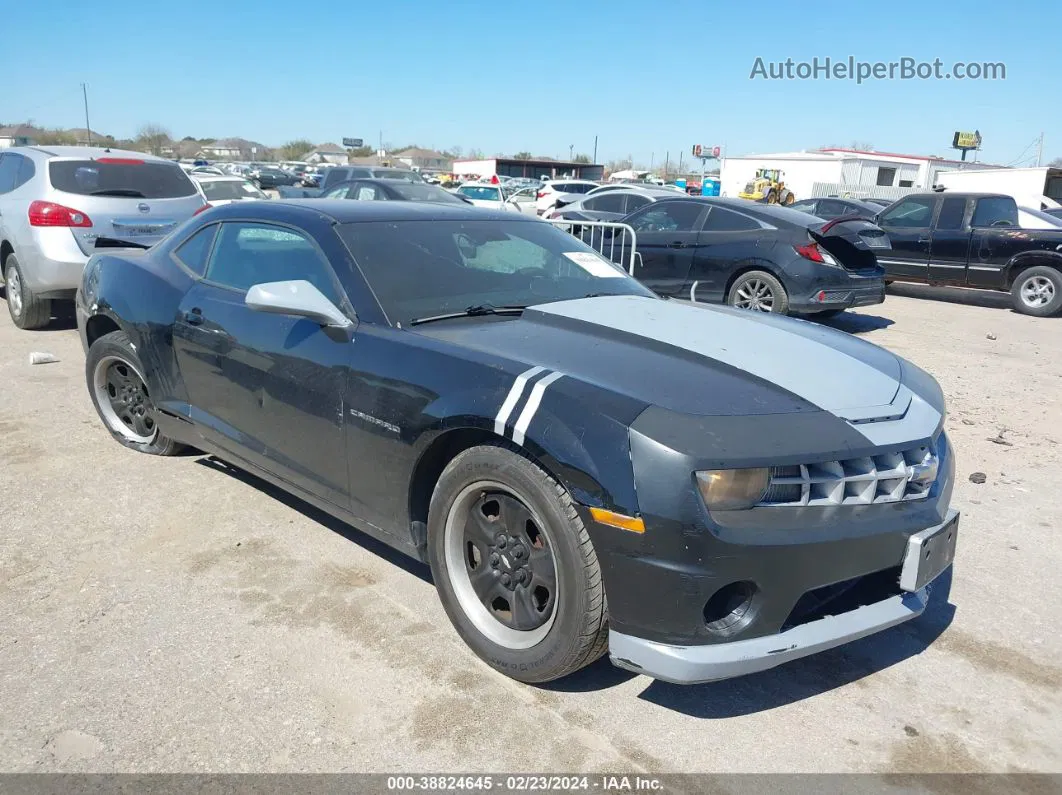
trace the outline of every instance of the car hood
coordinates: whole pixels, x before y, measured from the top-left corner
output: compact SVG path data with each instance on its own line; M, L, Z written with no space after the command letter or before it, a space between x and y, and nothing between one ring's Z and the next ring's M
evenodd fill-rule
M805 321L758 313L636 296L607 296L550 303L529 307L519 319L456 323L417 328L419 333L517 360L522 364L543 367L666 410L690 415L739 416L825 411L856 425L905 417L917 401L922 424L939 425L944 401L932 378L890 352L842 332Z

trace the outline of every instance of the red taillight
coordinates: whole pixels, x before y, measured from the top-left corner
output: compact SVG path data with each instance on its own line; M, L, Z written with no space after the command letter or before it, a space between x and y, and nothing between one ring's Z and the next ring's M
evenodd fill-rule
M77 210L51 202L36 200L29 205L28 214L30 225L36 227L93 227L92 221L87 215Z
M213 207L213 205L208 202L201 207L196 210L193 214L193 216L197 215Z
M141 159L129 158L110 158L107 157L103 158L97 158L97 162L111 164L138 165L144 164L145 161Z
M543 198L548 194L544 191L538 191L537 194L537 198L539 199Z
M825 260L817 244L815 243L811 243L801 246L794 246L795 251L801 256L809 260L819 263L824 263Z

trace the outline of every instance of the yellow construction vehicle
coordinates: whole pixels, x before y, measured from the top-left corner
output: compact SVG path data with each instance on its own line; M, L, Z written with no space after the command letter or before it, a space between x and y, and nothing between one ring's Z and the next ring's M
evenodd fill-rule
M747 183L744 190L738 193L740 198L771 204L791 205L795 200L795 196L785 185L782 171L778 169L758 169L753 180Z

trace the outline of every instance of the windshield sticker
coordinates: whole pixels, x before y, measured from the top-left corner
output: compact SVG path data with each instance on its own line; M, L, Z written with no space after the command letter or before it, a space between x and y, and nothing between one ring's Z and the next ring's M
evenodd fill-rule
M564 256L595 277L604 278L622 278L625 274L621 271L611 262L595 253L589 252L565 252Z

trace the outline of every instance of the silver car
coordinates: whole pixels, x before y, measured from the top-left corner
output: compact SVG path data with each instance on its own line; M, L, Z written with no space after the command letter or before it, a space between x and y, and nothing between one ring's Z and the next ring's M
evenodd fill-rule
M94 252L97 238L109 238L151 246L206 204L201 194L177 163L142 153L91 147L51 146L29 146L4 149L0 155L0 271L6 284L7 306L15 325L28 330L46 325L52 316L52 300L73 300L86 260Z

